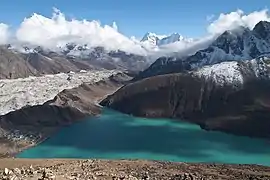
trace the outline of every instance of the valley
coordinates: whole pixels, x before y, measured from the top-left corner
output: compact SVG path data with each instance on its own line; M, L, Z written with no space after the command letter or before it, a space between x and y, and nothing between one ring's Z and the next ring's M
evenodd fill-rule
M270 143L270 17L267 11L260 11L245 15L240 11L220 15L217 19L209 24L205 37L189 38L175 32L164 35L149 32L141 37L128 37L121 32L115 22L111 25L104 25L97 21L71 19L54 7L51 19L36 13L24 19L14 34L8 32L9 27L0 22L0 179L142 179L177 179L181 180L204 179L270 179Z
M2 114L0 117L0 137L1 141L0 148L0 157L8 157L13 156L22 150L38 144L59 130L61 127L70 125L87 117L97 115L101 112L101 108L97 103L108 94L112 93L124 84L130 77L126 75L115 71L104 71L102 72L95 72L95 74L88 72L73 74L71 81L65 80L68 76L67 74L55 75L49 75L42 77L34 77L26 79L6 80L9 82L2 90L3 93L5 89L11 91L11 95L6 93L2 95L2 103L10 106L3 106L9 109L2 110ZM8 86L13 84L11 82L19 84L18 89L13 89L9 90ZM36 85L29 86L31 81ZM19 90L20 87L26 91ZM28 86L28 91L24 88ZM28 95L28 93L32 93L34 95Z

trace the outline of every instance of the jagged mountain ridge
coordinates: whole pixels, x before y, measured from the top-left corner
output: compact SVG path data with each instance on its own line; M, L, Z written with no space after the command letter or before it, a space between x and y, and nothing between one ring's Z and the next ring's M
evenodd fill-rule
M250 60L266 54L270 54L270 22L265 21L261 21L251 30L247 28L241 27L237 29L229 31L226 31L215 39L215 40L208 48L198 51L194 54L190 56L182 58L172 57L161 57L154 62L151 66L140 74L135 80L161 74L165 74L192 70L208 65L216 64L225 61L230 61L235 60L237 61Z
M154 33L149 32L144 35L140 42L144 43L148 43L153 46L161 46L171 44L176 42L183 41L188 43L193 41L193 39L189 38L185 38L178 33L172 33L172 34L167 36L163 35L158 35Z
M148 66L148 62L147 57L139 55L127 53L123 51L108 51L102 47L88 48L86 44L85 46L71 43L66 45L55 50L46 49L39 46L35 47L28 46L14 47L11 45L4 45L0 47L0 78L16 78L32 76L37 76L43 74L53 74L61 72L65 73L71 71L77 72L81 70L102 69L106 69L110 70L115 69L120 70L141 71Z

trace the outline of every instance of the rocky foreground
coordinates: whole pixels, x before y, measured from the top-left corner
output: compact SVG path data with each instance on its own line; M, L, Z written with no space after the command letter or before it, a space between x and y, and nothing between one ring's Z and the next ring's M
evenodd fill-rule
M85 179L96 179L101 180L112 179L122 180L126 179L133 180L141 179L142 180L152 179L189 180L235 180L233 179L242 180L270 180L270 168L266 167L251 165L229 165L207 164L197 164L177 163L150 161L140 161L120 160L116 161L100 160L39 160L17 159L2 159L0 162L0 179L10 179L17 180L21 179L36 180L44 180L55 179L59 180L70 179L74 180Z

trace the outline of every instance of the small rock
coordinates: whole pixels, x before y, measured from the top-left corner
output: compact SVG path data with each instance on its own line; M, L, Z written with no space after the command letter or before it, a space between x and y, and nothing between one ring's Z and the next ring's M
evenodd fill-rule
M137 180L139 179L131 175L129 175L128 180Z
M145 172L145 173L142 177L143 180L148 180L149 179L149 175L148 172Z
M14 171L16 174L21 174L21 170L19 168L15 168Z
M21 170L21 173L19 174L25 175L25 171L23 167Z
M10 180L19 180L19 179L16 175L12 175L14 176L10 177Z
M56 176L55 175L51 175L47 178L50 180L52 180L56 179Z
M4 175L8 175L9 174L9 170L10 169L6 168L4 170Z

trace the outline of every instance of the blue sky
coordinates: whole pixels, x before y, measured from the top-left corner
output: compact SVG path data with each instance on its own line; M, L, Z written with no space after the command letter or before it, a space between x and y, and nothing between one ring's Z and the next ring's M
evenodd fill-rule
M224 1L214 0L135 0L54 0L45 0L41 1L37 0L11 0L7 1L2 1L0 8L0 22L6 23L16 28L25 17L28 17L35 12L51 18L52 7L56 7L62 11L67 17L79 19L100 20L102 24L111 24L115 20L119 28L119 31L128 36L136 35L136 37L140 37L148 31L154 32L158 34L168 34L174 32L178 32L187 37L197 37L203 35L206 31L206 27L209 23L206 17L213 14L217 16L221 13L226 13L240 9L247 13L266 8L270 6L270 0L228 0Z

